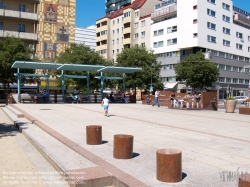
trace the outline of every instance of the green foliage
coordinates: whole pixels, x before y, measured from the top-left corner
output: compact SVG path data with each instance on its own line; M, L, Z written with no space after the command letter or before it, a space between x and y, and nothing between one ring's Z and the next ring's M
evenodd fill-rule
M7 36L7 37L2 40L0 40L0 82L5 86L9 87L9 84L16 82L17 82L17 77L13 75L18 72L16 69L12 69L11 67L14 62L19 60L26 61L31 61L31 57L32 51L27 47L24 44L19 38L16 38ZM22 73L32 73L35 71L33 70L28 70L22 69Z
M198 53L189 55L189 56L185 58L175 65L174 70L175 68L176 76L177 80L186 80L186 84L187 86L191 86L193 89L198 88L211 87L213 82L217 81L218 79L219 74L219 70L215 63L209 60L204 58L204 54L200 50Z
M233 97L228 97L224 100L235 100L235 98Z
M161 68L161 64L156 62L157 56L152 52L154 51L148 51L146 48L142 47L134 47L130 48L125 48L117 57L117 66L137 67L141 67L142 69L143 70L130 74L126 74L126 87L129 88L134 88L138 87L140 89L145 89L149 88L151 81L151 71L152 73L152 81L154 84L155 82L154 87L158 89L163 89L163 85L159 77L160 70Z
M88 46L83 45L85 44L79 44L73 43L69 46L71 47L66 48L65 52L60 53L60 55L53 61L60 63L64 63L71 64L69 63L75 64L79 64L100 65L111 65L111 62L106 60ZM99 76L101 74L97 72L90 72L90 88L91 90L98 89L100 86L100 80L94 78L95 76ZM87 81L83 79L68 79L65 83L66 87L68 87L68 85L72 83L76 83L80 89L82 89L86 87L87 83ZM87 76L87 72L75 71L64 71L64 74L69 75L78 75ZM50 74L55 75L61 74L61 71L51 71ZM61 79L58 78L57 82L59 83L59 86L61 86L61 82L60 84Z

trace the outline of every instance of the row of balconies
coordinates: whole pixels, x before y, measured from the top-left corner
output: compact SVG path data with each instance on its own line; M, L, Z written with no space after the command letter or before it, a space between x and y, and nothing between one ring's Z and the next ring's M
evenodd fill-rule
M0 30L0 38L1 38L9 36L13 36L17 38L19 38L23 40L29 40L36 41L38 40L37 36L38 35L34 33L20 32L12 31Z
M3 17L8 17L17 18L30 20L37 21L38 19L38 18L37 14L33 13L25 12L17 11L2 9L0 9L0 17L5 16Z
M166 7L160 9L156 9L156 11L152 13L151 12L151 17L152 21L154 19L158 19L165 16L169 16L176 13L177 11L177 5L174 5Z
M237 13L235 14L234 15L234 21L239 22L245 25L250 26L250 18L248 18L238 13Z

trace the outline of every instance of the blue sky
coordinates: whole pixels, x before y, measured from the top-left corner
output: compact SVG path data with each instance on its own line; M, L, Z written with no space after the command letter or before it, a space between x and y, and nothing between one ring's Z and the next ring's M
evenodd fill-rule
M76 0L76 26L79 27L85 28L91 25L95 25L96 20L103 17L105 14L105 0ZM234 4L234 6L236 6L248 12L250 12L250 0L233 0Z

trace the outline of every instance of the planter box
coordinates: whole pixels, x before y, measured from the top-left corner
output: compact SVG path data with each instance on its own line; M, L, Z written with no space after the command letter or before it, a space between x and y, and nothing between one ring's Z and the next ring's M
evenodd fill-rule
M239 110L239 114L243 114L250 115L250 107L240 107Z
M237 101L235 100L224 100L224 104L226 111L226 113L234 113L236 107Z

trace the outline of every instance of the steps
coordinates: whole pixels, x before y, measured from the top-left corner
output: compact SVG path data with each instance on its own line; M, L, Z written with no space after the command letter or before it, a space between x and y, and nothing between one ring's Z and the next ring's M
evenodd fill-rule
M38 125L33 124L25 118L18 118L18 114L19 115L25 116L12 107L8 106L9 107L2 107L2 109L5 113L19 130L27 139L40 153L61 176L71 187L86 186L94 187L99 186L118 186L125 187L129 185L127 185L117 179L110 173L106 171L102 168L87 159L80 154L76 152L72 149L37 126Z

